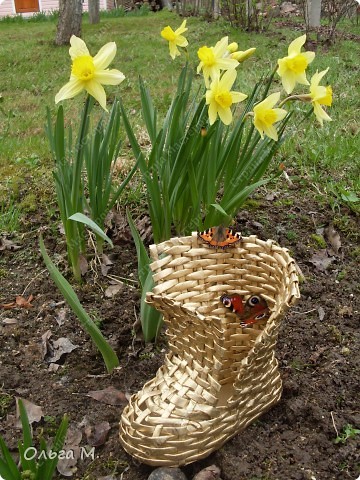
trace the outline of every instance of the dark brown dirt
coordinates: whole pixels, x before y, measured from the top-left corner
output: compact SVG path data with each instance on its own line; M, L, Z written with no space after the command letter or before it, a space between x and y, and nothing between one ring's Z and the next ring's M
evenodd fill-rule
M360 429L359 377L360 355L359 217L345 208L334 212L308 188L302 198L301 191L286 189L274 197L263 192L239 214L237 221L244 235L256 234L262 238L273 238L282 246L288 247L298 263L305 278L301 285L302 300L290 312L283 323L277 349L284 386L282 399L278 405L208 458L182 469L189 479L206 466L216 464L221 470L222 480L356 480L360 474L360 435L355 435L342 443L334 443L335 438L342 434L346 425ZM33 426L36 438L41 432L51 436L64 413L69 414L71 426L82 432L81 447L88 443L85 433L86 423L95 426L104 421L109 422L111 428L105 442L95 449L95 459L78 460L77 471L72 478L91 480L113 474L115 479L132 480L145 480L153 469L139 463L124 452L118 440L118 422L123 405L112 406L88 397L87 392L112 386L127 395L135 392L154 375L161 363L166 344L163 336L156 347L146 346L134 336L133 326L139 307L139 295L131 282L125 283L121 291L112 298L105 298L104 291L110 284L109 278L101 275L99 267L88 272L84 284L76 289L84 308L90 313L102 319L101 328L120 358L121 367L108 376L101 358L70 310L61 326L56 319L64 305L56 305L63 300L49 278L38 250L36 232L38 219L34 216L24 228L33 232L12 239L21 249L0 251L0 304L14 302L16 295L33 296L33 308L0 309L0 433L14 453L22 432L14 428L15 398L21 397L41 406L45 417ZM79 347L62 358L57 372L51 372L43 354L41 337L49 329L53 340L66 337ZM111 253L115 261L109 273L132 280L136 274L137 259L133 244L129 241L117 245ZM328 240L327 247L332 263L323 271L311 263L312 255L325 248L315 230L333 222L336 231L340 234L341 248L335 255ZM51 257L59 261L64 254L64 243L55 231L45 231L46 244ZM15 319L16 323L8 324L6 319ZM65 262L59 264L64 272Z

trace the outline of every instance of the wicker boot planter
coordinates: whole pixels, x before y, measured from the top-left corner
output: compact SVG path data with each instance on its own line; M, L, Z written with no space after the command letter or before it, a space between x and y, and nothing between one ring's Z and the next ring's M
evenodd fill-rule
M280 399L282 386L274 351L281 320L287 310L299 297L298 280L295 263L285 250L270 240L265 242L253 236L244 238L233 247L226 249L214 249L205 244L194 234L188 237L176 238L150 247L155 282L157 286L147 296L147 300L163 313L167 329L169 348L164 364L153 379L147 382L139 392L132 396L122 415L120 425L120 439L126 451L141 461L151 465L181 466L204 458L246 427ZM222 305L220 298L223 293L237 293L245 297L255 294L262 295L272 312L268 321L258 322L250 328L241 328L237 315Z

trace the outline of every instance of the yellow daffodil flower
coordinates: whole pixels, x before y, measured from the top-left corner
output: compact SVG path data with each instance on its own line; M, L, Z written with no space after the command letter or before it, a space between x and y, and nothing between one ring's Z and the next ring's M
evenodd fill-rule
M230 91L235 81L237 73L234 69L225 72L222 77L216 77L212 82L210 86L210 90L207 90L206 95L206 104L210 106L208 110L210 125L212 125L216 120L218 115L223 123L226 125L230 124L232 120L232 113L230 108L232 104L240 102L247 98L245 94L238 92Z
M319 84L324 75L326 74L329 68L319 73L318 70L312 77L310 83L310 95L311 101L314 107L314 112L317 119L323 127L323 121L331 121L330 117L324 110L320 105L331 106L332 104L332 90L331 86L320 86Z
M116 46L115 42L108 43L101 48L95 57L91 56L87 47L84 41L73 34L70 40L70 47L69 51L72 61L71 75L69 82L62 87L55 97L55 103L74 97L83 90L85 90L98 101L102 108L107 111L106 104L106 94L102 85L116 85L122 82L125 77L119 70L114 69L110 70L107 68L114 58L116 54Z
M270 138L276 141L278 140L278 135L274 123L275 123L281 120L287 115L287 111L283 109L279 108L273 108L280 98L280 92L277 92L270 95L264 100L258 104L254 108L254 124L256 128L259 132L262 138L264 138L264 134Z
M256 50L256 48L251 48L244 51L236 51L231 54L230 57L236 60L240 63L241 63L251 56Z
M283 86L287 94L291 94L297 82L303 85L310 85L306 77L306 68L314 59L316 53L309 51L301 52L301 48L304 44L306 40L306 35L303 35L294 40L288 47L288 56L278 60L278 67L277 72L281 78Z
M198 55L200 62L197 68L198 74L202 70L204 77L206 88L209 88L210 80L212 81L219 77L222 70L234 70L239 64L237 60L226 57L228 53L228 37L223 37L220 41L216 43L215 47L202 46L198 51Z
M181 34L188 30L186 27L186 20L184 20L179 28L174 31L170 26L166 26L161 32L162 37L169 42L170 55L174 60L175 57L180 55L180 50L176 47L187 47L188 43L187 39Z

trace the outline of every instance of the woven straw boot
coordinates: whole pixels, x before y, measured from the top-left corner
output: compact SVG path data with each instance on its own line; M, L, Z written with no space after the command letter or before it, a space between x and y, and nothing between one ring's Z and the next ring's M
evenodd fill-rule
M236 246L224 250L211 248L200 240L195 233L191 236L173 239L151 247L152 265L156 287L147 296L147 301L163 313L166 326L169 348L164 364L153 379L147 382L139 392L132 396L122 415L120 425L120 439L125 450L142 462L152 465L180 466L204 458L252 422L280 399L282 386L274 351L281 320L289 306L299 298L298 279L294 262L285 250L271 241L264 242L253 236L244 238ZM268 320L248 328L241 328L238 316L221 305L220 296L225 293L237 293L245 297L258 293L265 299L272 313Z

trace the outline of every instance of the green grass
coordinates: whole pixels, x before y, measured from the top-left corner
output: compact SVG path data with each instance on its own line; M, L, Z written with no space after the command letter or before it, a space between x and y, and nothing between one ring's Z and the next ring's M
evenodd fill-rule
M9 202L6 206L5 203L0 204L0 232L6 232L10 233L19 231L20 227L21 211L17 205L13 202Z
M46 105L55 113L54 95L69 80L70 60L67 47L55 47L54 42L56 27L56 14L44 21L0 21L0 63L2 67L0 87L0 199L8 197L8 189L14 177L24 176L37 185L44 174L50 176L52 161L44 130ZM355 41L343 40L332 46L318 46L315 59L309 70L309 77L316 71L330 67L326 80L333 86L334 104L329 113L333 120L320 128L313 116L299 128L292 127L292 135L281 148L279 158L287 167L294 167L299 174L311 179L325 199L332 198L341 204L347 201L345 192L350 192L350 204L357 204L356 195L360 196L360 150L358 89L360 46ZM160 36L161 29L168 24L175 28L181 23L175 14L163 11L155 14L117 17L103 17L99 25L89 25L85 17L83 23L83 37L93 55L108 41L117 42L118 52L111 66L122 71L127 78L119 87L107 87L109 101L120 94L126 107L131 113L131 121L142 131L138 82L139 74L144 78L160 111L160 119L165 112L173 94L178 75L184 61L184 56L171 61L166 43ZM287 46L295 36L291 29L272 26L266 34L252 34L233 29L224 20L208 23L199 18L187 18L190 63L197 67L197 49L204 44L210 46L225 35L238 42L242 50L256 46L256 54L239 68L239 85L236 89L248 94L259 76L275 67L277 59L287 54ZM76 124L84 96L80 95L64 104L67 121ZM360 28L352 24L351 29L360 33ZM281 83L277 80L274 89L279 88Z

